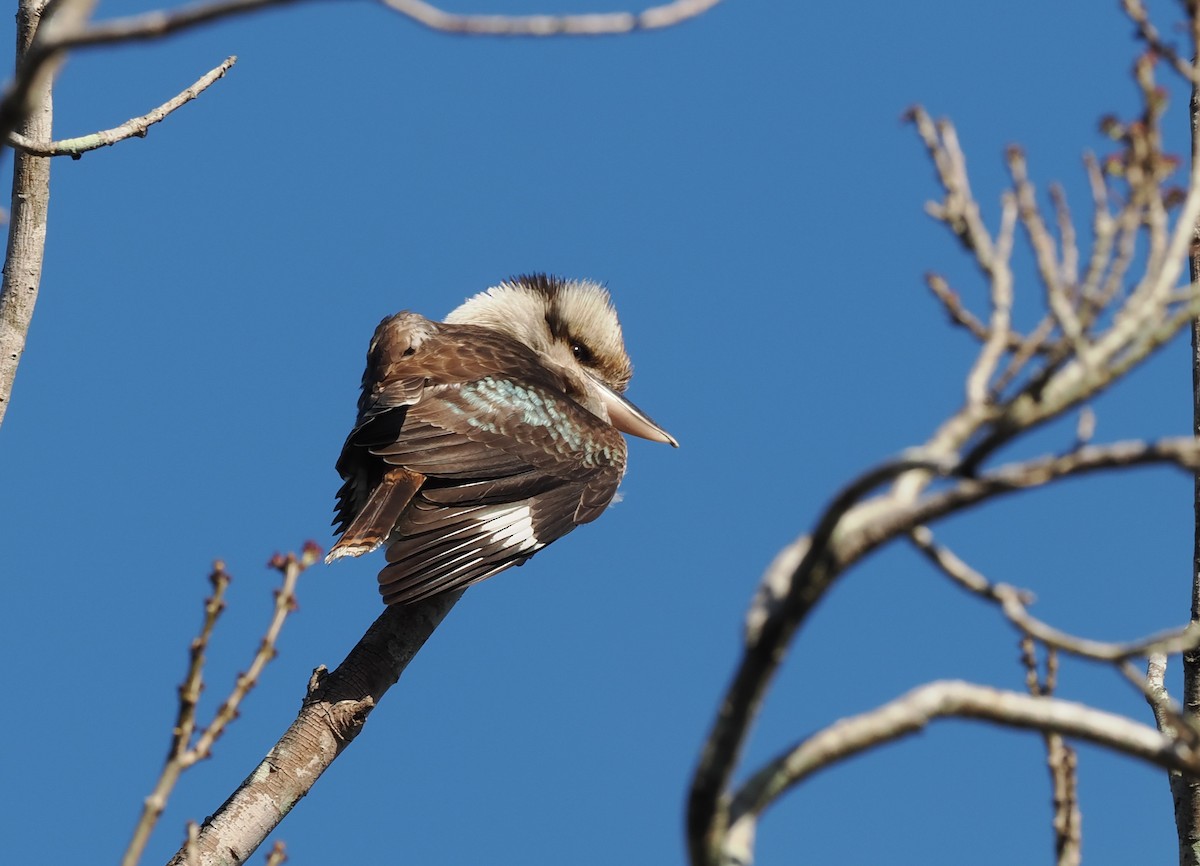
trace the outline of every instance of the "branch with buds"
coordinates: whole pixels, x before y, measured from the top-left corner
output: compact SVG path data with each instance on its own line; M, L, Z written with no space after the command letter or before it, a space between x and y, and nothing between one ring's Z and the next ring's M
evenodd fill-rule
M275 657L278 637L288 616L296 609L296 586L301 573L321 559L322 550L310 540L303 546L301 554L275 555L268 565L282 574L282 585L275 592L275 602L271 618L248 669L237 677L233 687L208 724L197 728L196 714L204 684L203 676L207 651L216 625L225 608L225 595L231 579L223 562L217 561L209 578L213 591L204 604L204 618L199 632L190 645L188 670L179 689L179 704L168 755L152 793L146 798L131 841L121 861L122 866L134 866L140 861L146 845L182 773L200 761L210 757L214 745L237 715L240 705L257 684L267 664ZM199 834L190 829L184 848L186 863L199 863Z

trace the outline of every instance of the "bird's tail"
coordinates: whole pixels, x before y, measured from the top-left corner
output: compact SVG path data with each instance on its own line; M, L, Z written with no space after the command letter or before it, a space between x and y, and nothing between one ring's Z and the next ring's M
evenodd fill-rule
M388 470L371 491L366 501L344 530L340 538L331 549L326 559L327 563L345 556L359 556L377 549L387 538L395 526L401 514L425 481L425 476L400 467L395 467Z

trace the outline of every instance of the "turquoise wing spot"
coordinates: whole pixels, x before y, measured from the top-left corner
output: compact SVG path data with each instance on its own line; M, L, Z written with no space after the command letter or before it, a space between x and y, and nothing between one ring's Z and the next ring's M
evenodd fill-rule
M492 433L500 433L495 422L488 419L496 414L508 416L517 415L524 424L545 428L551 437L573 451L582 452L585 465L594 466L612 462L612 455L609 449L593 441L562 407L561 403L553 398L515 381L488 376L463 386L460 393L469 407L459 410L471 426Z

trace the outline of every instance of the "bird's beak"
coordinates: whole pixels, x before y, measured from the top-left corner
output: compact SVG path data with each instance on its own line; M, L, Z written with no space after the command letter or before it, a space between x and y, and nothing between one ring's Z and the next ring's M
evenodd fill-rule
M587 382L605 406L612 424L620 431L649 440L669 444L673 447L678 447L678 441L657 424L635 405L590 374L586 374Z

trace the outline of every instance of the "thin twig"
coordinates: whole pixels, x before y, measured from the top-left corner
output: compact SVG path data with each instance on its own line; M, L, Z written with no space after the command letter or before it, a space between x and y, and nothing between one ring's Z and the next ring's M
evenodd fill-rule
M1193 623L1181 628L1123 643L1103 642L1071 635L1046 624L1029 613L1026 605L1032 601L1032 593L1001 583L993 583L958 557L948 548L935 542L931 531L926 526L917 526L910 532L910 540L944 574L969 591L998 604L1007 619L1024 634L1053 649L1097 661L1116 663L1157 653L1175 654L1200 647L1200 623Z
M1059 278L1068 290L1075 290L1079 277L1079 252L1075 229L1065 192L1060 184L1050 184L1049 191L1054 210L1062 256Z
M1192 64L1182 57L1173 47L1162 41L1157 29L1150 20L1147 12L1141 0L1122 0L1121 5L1124 12L1137 26L1140 36L1154 52L1168 60L1176 71L1188 82L1195 80Z
M954 232L965 248L974 254L977 264L986 273L991 273L995 263L995 252L992 240L982 220L978 205L972 194L964 155L959 145L953 125L944 120L934 121L920 105L910 108L905 117L914 124L936 168L945 196L941 203L927 205L926 209L933 217L946 223Z
M1052 825L1055 836L1056 866L1077 866L1081 861L1081 816L1078 805L1077 790L1077 757L1075 751L1066 744L1061 734L1054 732L1043 732L1047 753L1047 766L1051 775L1052 809ZM1020 641L1022 661L1026 671L1027 692L1033 697L1052 697L1057 684L1058 656L1053 646L1047 648L1044 676L1039 670L1036 640L1026 633Z
M1100 304L1095 300L1110 259L1113 239L1117 229L1115 220L1112 215L1107 181L1097 159L1093 153L1087 152L1082 156L1093 200L1092 233L1092 248L1080 287L1080 298L1085 307L1081 315L1088 322L1088 309L1098 309Z
M1074 636L1046 624L1027 612L1019 591L1005 584L998 584L995 588L997 598L1001 603L1004 613L1010 622L1023 632L1050 647L1080 657L1102 662L1120 662L1161 652L1172 654L1200 647L1200 624L1190 624L1179 629L1123 643L1107 643Z
M989 338L982 347L966 379L966 395L968 404L984 405L990 402L989 383L1010 343L1013 299L1013 279L1009 265L1018 210L1016 199L1007 195L1002 198L1001 226L997 236L996 251L988 273L991 283L992 313L989 322Z
M1047 345L1047 341L1054 332L1055 322L1053 315L1047 315L1041 321L1016 348L1005 368L996 378L992 387L993 392L998 398L1023 371L1028 363L1035 355L1042 354L1053 356L1062 354L1057 341Z
M910 532L910 539L920 552L926 555L940 571L964 589L993 601L999 601L994 584L958 557L948 548L935 542L932 531L924 525L914 527ZM1026 592L1025 599L1032 600L1032 596Z
M176 110L196 98L205 90L222 77L237 61L237 56L231 56L176 96L146 114L131 119L116 127L87 135L49 142L31 140L16 132L10 133L8 142L19 150L42 157L68 156L78 160L84 152L108 146L133 137L145 137L150 126L160 122Z
M198 636L191 643L189 655L189 668L179 689L179 705L172 743L168 756L178 759L184 755L190 746L195 728L196 711L203 688L203 669L206 662L206 652L215 626L226 605L224 599L230 580L224 564L218 559L209 578L214 590L204 604L204 620Z
M943 305L951 321L967 330L975 337L982 342L988 340L990 335L989 328L969 310L964 307L958 294L953 290L942 276L930 272L926 277L926 284L934 295Z
M1062 278L1062 266L1059 262L1055 244L1037 203L1034 187L1029 178L1025 156L1019 147L1008 148L1008 163L1020 212L1021 222L1034 253L1040 277L1044 287L1047 303L1060 328L1078 356L1085 355L1081 323L1072 305Z
M1102 280L1096 290L1084 295L1086 305L1083 313L1085 321L1092 322L1120 293L1124 286L1124 279L1135 257L1142 220L1141 209L1132 203L1125 203L1113 219L1110 246L1106 252L1109 258L1106 272L1101 270Z
M213 745L237 714L241 703L257 683L265 667L275 656L278 637L288 616L296 610L295 588L302 572L320 560L321 552L317 545L310 541L305 544L300 558L290 553L285 556L277 554L269 564L283 575L282 586L274 592L275 602L271 618L263 637L247 671L239 675L231 692L219 708L210 724L201 732L187 758L186 766L209 757Z
M182 773L197 762L209 756L213 744L236 714L238 706L256 683L267 662L274 657L278 635L287 616L295 607L295 586L300 573L320 559L320 548L312 542L307 542L300 557L276 555L271 564L283 574L282 587L276 591L275 609L262 641L247 673L239 676L229 697L223 702L214 719L200 733L193 745L196 709L203 685L203 672L206 651L216 624L225 607L224 597L230 578L222 562L215 562L210 578L214 591L205 602L203 623L197 636L190 645L188 670L179 689L179 705L169 753L151 794L145 799L141 813L121 862L122 866L136 866L143 854L147 843ZM200 837L190 826L187 839L179 854L180 864L200 864Z
M965 160L953 126L947 121L934 122L921 106L914 106L906 115L915 126L937 171L944 194L942 203L931 203L925 208L933 217L944 222L973 256L977 265L988 279L991 287L992 311L987 329L988 336L967 379L967 399L963 407L943 424L923 447L925 453L948 459L956 457L958 450L984 427L999 418L1000 409L994 402L988 384L1004 354L1018 337L1011 332L1012 277L1008 262L1016 218L1014 203L1010 200L1004 204L1000 229L994 243L982 220L979 207L972 194ZM916 499L932 477L927 473L909 472L897 479L889 496L896 506L903 507Z
M1082 817L1078 800L1078 764L1076 751L1066 743L1060 733L1045 734L1047 750L1047 765L1051 775L1052 789L1053 823L1057 866L1079 866L1082 860Z

